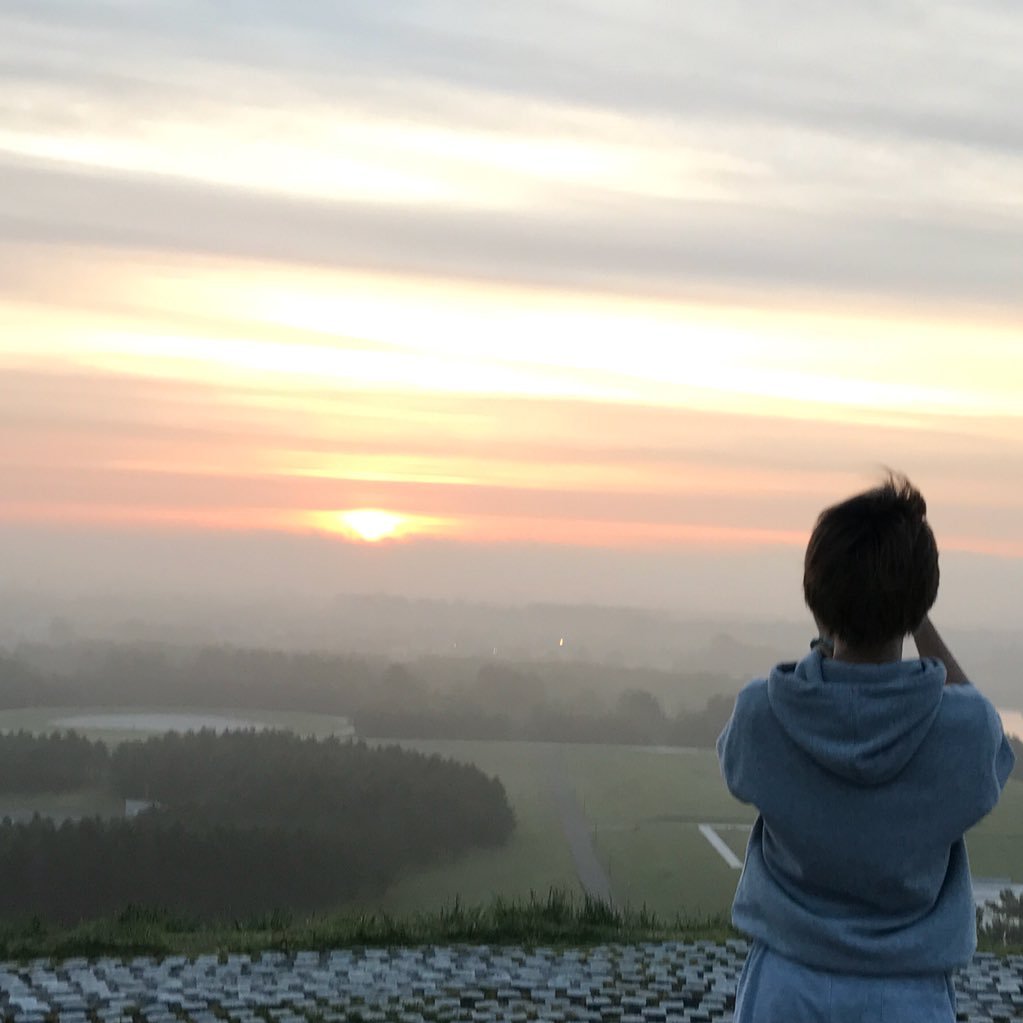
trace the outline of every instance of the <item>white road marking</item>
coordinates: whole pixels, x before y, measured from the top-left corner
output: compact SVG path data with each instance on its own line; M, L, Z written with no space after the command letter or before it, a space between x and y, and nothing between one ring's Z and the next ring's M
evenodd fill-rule
M709 843L718 853L729 867L741 870L743 865L731 849L718 834L711 824L700 824L699 829Z

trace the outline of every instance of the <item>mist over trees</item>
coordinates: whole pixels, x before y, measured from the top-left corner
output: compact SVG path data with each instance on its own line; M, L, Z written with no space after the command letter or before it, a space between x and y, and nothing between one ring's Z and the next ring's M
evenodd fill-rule
M494 739L642 744L712 745L730 711L740 680L707 672L679 672L587 664L580 662L514 663L491 659L427 658L407 664L350 656L222 647L185 648L108 644L20 647L16 655L0 656L0 706L203 708L223 710L305 711L349 717L360 735L399 738Z
M221 735L207 731L121 744L106 760L106 747L72 736L0 736L0 761L30 764L50 753L61 767L53 776L73 789L76 764L91 773L76 784L92 781L99 761L107 767L106 783L120 796L149 799L156 804L135 818L69 820L59 825L40 817L19 825L6 820L0 828L0 916L34 915L63 922L113 913L132 903L228 920L276 910L322 910L377 896L406 868L452 859L470 849L499 846L509 839L516 823L502 784L470 765L391 747L371 748L362 743L306 739L284 732L233 732Z

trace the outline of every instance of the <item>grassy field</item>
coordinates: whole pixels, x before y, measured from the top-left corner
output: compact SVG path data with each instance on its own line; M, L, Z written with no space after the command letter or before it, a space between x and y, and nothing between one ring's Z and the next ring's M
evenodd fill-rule
M1009 781L996 810L969 833L967 841L972 873L976 877L1004 878L1017 883L1023 882L1023 781Z
M477 853L454 864L405 878L388 894L383 908L400 913L437 910L458 894L467 903L485 901L495 894L516 898L554 886L578 891L572 860L551 793L552 774L563 771L593 828L596 853L607 871L618 904L635 908L647 907L661 917L718 915L727 912L739 873L726 865L697 828L704 822L751 822L753 814L728 796L721 783L715 755L710 751L655 751L647 748L507 742L403 741L399 745L470 762L503 780L520 822L510 846L493 852ZM741 834L740 856L746 836Z
M717 833L741 860L754 812L733 800L723 788L714 751L661 750L649 748L509 742L401 741L398 745L469 762L502 779L519 821L511 842L499 850L481 851L405 875L379 901L361 908L402 916L422 912L435 913L459 901L464 905L486 905L495 895L519 900L554 889L581 893L554 797L553 780L562 776L591 824L596 855L607 871L618 905L635 908L646 907L663 919L725 914L739 876L697 830L700 823L723 825ZM995 812L970 833L968 841L974 876L1023 882L1023 783L1011 782ZM121 812L101 791L87 791L48 797L0 796L0 815L35 810L55 816ZM309 735L323 736L345 731L346 719L306 714L193 710L243 718ZM55 719L96 712L73 707L0 712L0 730L51 731ZM115 743L139 737L139 732L85 733Z
M459 943L564 947L659 941L725 941L739 936L725 920L666 921L649 914L614 910L602 903L554 890L541 896L520 900L493 899L483 905L449 905L436 912L395 917L379 913L344 912L297 919L281 913L247 921L199 922L144 908L130 908L113 918L87 921L73 926L50 925L40 921L0 921L0 959L26 961L41 957L59 959L75 956L151 956L246 953L253 954L274 948L285 952L346 947L438 945Z
M595 846L608 871L617 899L622 905L647 906L662 915L722 914L729 908L739 873L727 865L698 830L699 823L752 822L753 813L730 797L721 781L715 753L709 750L668 752L639 748L579 746L565 754L572 783L594 829Z
M457 741L401 741L403 747L473 763L490 776L500 777L517 816L517 826L510 842L500 849L475 851L451 864L442 864L404 876L390 889L379 908L390 913L435 912L457 899L467 905L487 903L496 893L506 898L525 899L532 893L542 894L553 888L579 893L574 865L559 821L551 791L549 777L557 747L549 744Z
M573 876L570 856L546 783L559 760L594 830L594 846L609 876L618 904L637 908L645 906L661 917L715 915L728 911L739 873L723 861L698 830L699 823L723 824L717 834L742 860L754 811L732 799L722 785L714 751L659 751L646 748L573 745L555 747L526 743L472 743L451 741L401 744L471 762L504 780L523 827L508 848L406 879L388 895L387 909L397 912L435 911L459 891L468 902L484 900L494 893L520 896L528 890L543 891L550 882L571 888ZM974 876L1023 883L1023 782L1010 782L997 809L967 836Z

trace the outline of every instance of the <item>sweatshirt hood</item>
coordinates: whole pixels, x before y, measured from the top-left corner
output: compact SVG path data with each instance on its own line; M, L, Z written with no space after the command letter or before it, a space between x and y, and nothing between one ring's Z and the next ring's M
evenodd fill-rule
M853 664L823 657L816 649L799 662L780 665L773 669L768 680L768 697L773 713L790 739L820 766L845 779L863 785L879 785L892 779L906 766L928 734L940 708L946 675L944 664L933 658L878 664Z

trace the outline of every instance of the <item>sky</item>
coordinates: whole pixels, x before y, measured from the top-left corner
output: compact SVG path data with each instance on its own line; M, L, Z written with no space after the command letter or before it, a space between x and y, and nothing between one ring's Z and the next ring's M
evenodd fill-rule
M799 614L801 552L819 509L877 481L884 465L905 471L923 490L943 555L942 607L953 617L1013 626L1023 583L1023 138L1016 97L1023 94L1023 15L1014 1L873 0L842 6L775 0L680 5L672 0L524 0L508 5L422 0L287 5L256 0L8 0L0 8L0 585L370 591L494 599L590 600L742 614Z

